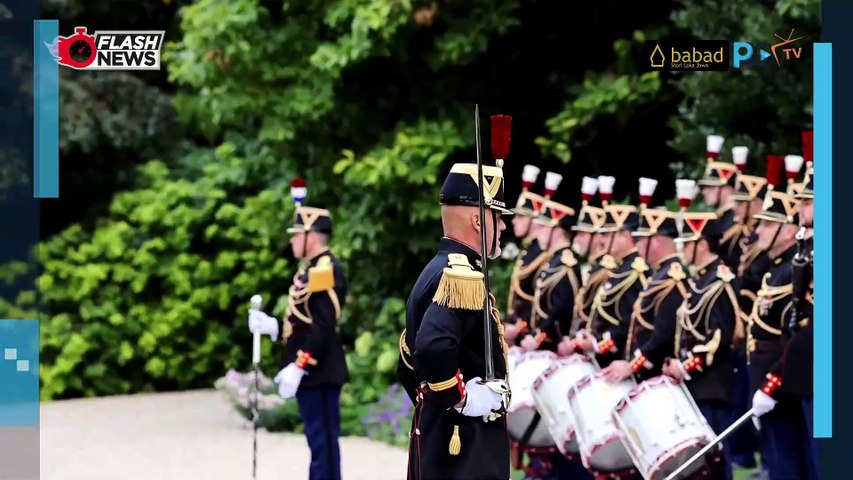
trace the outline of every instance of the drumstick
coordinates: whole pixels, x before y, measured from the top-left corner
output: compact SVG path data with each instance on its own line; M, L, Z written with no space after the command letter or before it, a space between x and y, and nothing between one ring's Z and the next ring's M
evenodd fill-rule
M671 474L664 479L666 480L673 480L688 467L708 452L741 426L753 415L753 409L750 409L731 425L721 433L710 443L704 447L692 457Z

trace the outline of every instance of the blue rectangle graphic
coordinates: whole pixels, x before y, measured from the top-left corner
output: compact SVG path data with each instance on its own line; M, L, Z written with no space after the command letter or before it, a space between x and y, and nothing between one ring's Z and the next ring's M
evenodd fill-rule
M58 198L59 192L59 65L48 48L58 37L58 20L34 20L34 59L33 66L34 108L33 112L34 128L34 164L33 193L35 198Z
M39 423L39 320L0 320L0 427L38 427Z
M814 163L820 172L814 200L814 249L817 253L814 258L814 289L815 293L814 318L814 438L832 438L832 279L832 195L832 43L814 43Z

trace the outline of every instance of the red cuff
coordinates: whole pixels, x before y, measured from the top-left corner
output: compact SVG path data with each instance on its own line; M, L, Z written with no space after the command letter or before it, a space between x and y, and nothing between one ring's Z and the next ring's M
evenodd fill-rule
M548 337L547 333L543 332L541 332L536 335L535 339L537 347L542 345L544 343L549 340Z
M644 369L651 369L652 365L643 354L639 354L639 355L635 357L631 364L632 370L635 374Z
M702 371L704 365L701 357L696 356L692 356L684 361L682 364L686 372L691 373L695 371Z
M761 389L761 391L767 395L772 397L775 391L781 386L782 382L780 377L772 373L768 373L766 377L767 381Z
M316 366L318 362L314 359L310 353L299 350L297 353L297 358L295 362L296 366L302 369L306 369L308 365Z
M617 353L618 350L614 341L610 338L607 338L598 343L598 351L602 353Z
M523 320L519 320L516 324L518 333L522 333L527 330L527 329L529 325L527 321Z

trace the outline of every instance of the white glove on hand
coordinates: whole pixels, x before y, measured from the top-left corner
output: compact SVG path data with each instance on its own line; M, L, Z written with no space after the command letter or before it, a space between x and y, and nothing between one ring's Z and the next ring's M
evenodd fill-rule
M483 417L486 422L489 414L494 410L500 410L502 403L502 397L486 385L481 383L481 377L476 377L466 382L465 386L467 394L465 404L461 407L453 407L460 413L466 416L473 417Z
M295 396L302 378L307 372L297 366L293 363L290 363L277 374L274 379L274 382L279 385L278 392L281 397L287 399Z
M778 402L758 389L754 394L752 403L753 413L755 416L759 417L771 411L772 411Z
M274 342L278 336L279 330L277 319L259 310L250 309L248 317L248 325L250 332L254 333L257 331L263 334L269 335Z
M775 408L777 401L760 390L757 390L754 395L752 403L753 415L753 422L756 430L760 430L760 424L759 417L771 411Z

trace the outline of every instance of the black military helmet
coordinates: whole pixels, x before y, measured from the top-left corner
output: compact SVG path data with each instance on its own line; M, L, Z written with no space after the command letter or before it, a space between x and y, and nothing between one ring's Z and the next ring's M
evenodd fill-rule
M479 206L478 164L469 163L460 163L453 165L441 189L439 201L441 205L469 206ZM482 165L483 175L485 179L483 192L485 200L485 206L506 215L511 215L514 213L506 208L504 192L504 179L502 169L495 166Z
M639 227L640 221L639 213L637 207L632 205L610 204L604 207L605 217L604 223L598 231L602 233L616 232L622 230L634 231Z
M301 206L297 208L294 220L294 225L286 230L289 234L313 231L330 235L332 234L332 222L329 210L320 208L305 206Z
M563 204L550 200L545 205L540 214L534 221L541 225L552 228L559 227L567 231L571 231L576 224L577 219L575 210Z
M657 208L645 208L641 210L638 227L631 234L636 237L650 237L656 235L666 236L674 239L679 236L679 231L676 220L676 212L670 211L663 207Z
M766 194L761 211L752 216L757 219L780 223L798 224L799 222L797 207L799 201L788 193L772 190Z

